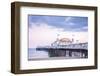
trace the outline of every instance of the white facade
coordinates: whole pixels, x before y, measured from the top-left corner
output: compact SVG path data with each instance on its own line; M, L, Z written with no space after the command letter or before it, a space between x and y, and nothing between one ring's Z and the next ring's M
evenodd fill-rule
M71 40L67 38L66 39L64 38L62 39L58 39L50 45L52 46L50 47L63 48L80 48L87 49L88 47L88 42L82 43L74 43L73 40Z

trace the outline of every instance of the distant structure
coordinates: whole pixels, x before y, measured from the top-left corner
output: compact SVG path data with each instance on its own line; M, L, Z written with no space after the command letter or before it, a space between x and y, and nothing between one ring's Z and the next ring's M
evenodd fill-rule
M60 38L62 39L57 38L56 41L55 41L52 43L51 44L52 47L56 47L60 48L58 47L65 48L69 48L67 47L74 48L80 48L87 49L88 47L88 42L81 43L77 42L80 40L76 40L76 43L73 41L75 41L72 37L72 39L66 38Z
M51 46L39 47L37 47L37 50L43 50L48 51L50 57L63 57L64 56L65 57L66 56L75 58L73 57L77 58L75 57L80 58L87 58L88 56L88 42L83 43L79 43L77 39L77 43L73 42L76 41L72 38L73 39L65 38L60 38L60 40L57 36L57 38L52 44L51 42Z
M71 40L68 38L60 38L62 39L58 39L51 44L51 46L55 47L53 46L57 47L56 46L58 47L61 46L65 46L73 43L73 40Z

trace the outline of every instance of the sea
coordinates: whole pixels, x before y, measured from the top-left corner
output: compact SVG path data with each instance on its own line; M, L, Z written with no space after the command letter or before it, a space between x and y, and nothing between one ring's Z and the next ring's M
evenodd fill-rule
M38 59L36 60L41 59L48 59L49 58L50 60L51 56L50 58L49 55L47 51L43 50L39 51L39 49L37 52L36 48L29 48L28 51L28 60L32 60L36 59L34 60ZM69 53L70 52L66 51L66 56L62 58L80 58L80 53L76 53L78 52L72 54L72 57L69 57ZM68 52L68 53L67 54L67 52Z
M48 52L43 50L39 51L36 51L36 48L29 48L28 51L28 58L29 60L39 58L49 58Z

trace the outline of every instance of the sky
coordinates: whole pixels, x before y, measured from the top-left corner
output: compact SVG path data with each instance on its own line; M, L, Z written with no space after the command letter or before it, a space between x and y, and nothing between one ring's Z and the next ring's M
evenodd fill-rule
M52 16L48 15L50 16L38 15L29 15L28 18L29 35L29 48L33 48L39 46L44 46L49 45L56 40L56 39L59 34L59 38L74 38L75 40L79 40L81 42L87 42L88 38L88 17L83 17L67 16Z

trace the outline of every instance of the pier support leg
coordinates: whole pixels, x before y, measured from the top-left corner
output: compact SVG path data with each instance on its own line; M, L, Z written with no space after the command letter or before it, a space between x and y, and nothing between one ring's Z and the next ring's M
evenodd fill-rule
M50 51L51 50L48 51L49 57L65 57L66 55L66 51L64 50L52 50Z
M69 51L69 57L72 57L72 51Z

